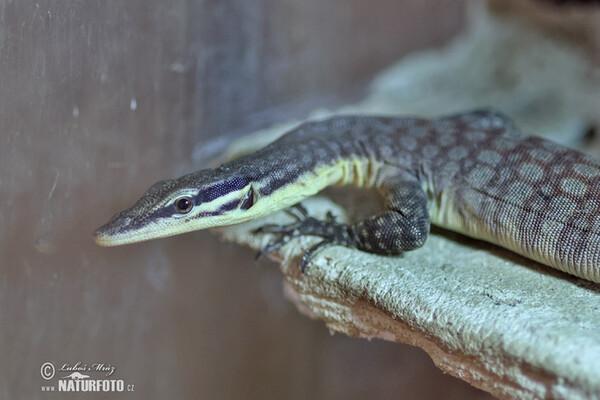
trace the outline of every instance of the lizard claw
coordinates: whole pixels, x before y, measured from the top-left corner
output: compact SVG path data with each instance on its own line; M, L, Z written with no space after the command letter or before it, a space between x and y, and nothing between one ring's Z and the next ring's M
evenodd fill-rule
M263 255L267 255L288 243L292 238L292 236L286 235L277 241L271 242L258 251L255 256L254 259L256 261Z
M308 216L308 212L304 206L303 207L301 203L298 203L294 205L285 209L285 212L289 215L293 217L298 221L301 221L305 220Z
M307 266L310 262L317 251L331 244L335 243L333 239L325 239L309 248L303 256L301 263L301 270L303 274Z
M261 255L269 253L281 247L287 243L293 238L304 235L320 236L323 240L308 249L302 258L301 267L303 273L316 252L324 247L332 244L336 244L348 246L355 246L355 241L347 225L338 223L331 211L327 212L325 220L320 220L309 216L307 211L301 204L297 204L285 210L287 213L296 219L296 221L287 225L279 225L273 224L265 225L256 229L253 233L275 233L281 235L279 239L268 244L256 254L255 259L258 259Z
M253 231L254 234L265 233L283 233L294 234L294 231L299 228L306 219L309 218L307 210L299 203L295 205L285 209L286 213L296 219L296 222L287 225L269 224L259 227ZM293 236L297 236L300 234L296 234ZM328 215L331 213L329 211Z

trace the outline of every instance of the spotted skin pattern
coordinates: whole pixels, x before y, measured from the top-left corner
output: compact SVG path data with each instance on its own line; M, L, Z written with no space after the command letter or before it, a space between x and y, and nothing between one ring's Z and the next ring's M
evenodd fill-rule
M489 111L477 111L434 120L405 118L341 117L302 125L293 135L286 135L278 142L293 141L306 143L307 151L317 143L322 153L320 160L354 160L338 184L353 183L360 186L376 186L386 200L386 212L348 226L350 239L323 234L323 228L313 226L287 231L288 236L307 234L324 237L326 242L346 245L377 254L396 254L422 246L429 232L430 223L476 238L494 243L555 268L591 281L600 282L600 162L578 151L569 149L538 137L523 136L506 116ZM323 139L323 132L327 132L327 142Z
M427 197L417 181L408 181L400 179L396 179L384 184L381 191L386 201L386 212L370 217L351 226L350 230L356 239L356 247L364 251L382 254L394 254L419 248L425 243L430 227L427 205Z
M93 234L99 245L111 246L158 238L196 230L250 221L291 206L329 186L350 184L377 188L386 201L386 211L349 225L337 223L331 216L322 221L310 217L304 212L295 212L296 222L288 226L267 226L260 231L278 233L280 238L266 247L263 252L274 250L298 235L315 235L323 238L322 242L308 251L302 260L304 267L316 251L327 245L340 244L373 253L391 255L418 248L424 244L432 224L502 246L531 259L585 279L600 283L600 162L585 154L537 137L522 135L509 118L491 111L481 110L435 119L358 116L337 116L323 120L303 123L263 149L215 168L203 170L154 184L135 205L119 213ZM179 211L177 205L182 198L193 207L189 210Z

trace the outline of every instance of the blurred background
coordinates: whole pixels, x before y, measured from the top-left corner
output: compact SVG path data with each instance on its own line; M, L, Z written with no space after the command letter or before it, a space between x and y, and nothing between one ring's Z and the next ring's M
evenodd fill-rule
M425 353L411 346L330 335L323 323L301 316L282 294L282 277L275 263L265 259L255 263L252 250L222 242L206 231L122 247L102 248L95 245L90 234L118 211L133 204L150 184L207 166L231 140L281 121L304 118L317 107L334 108L363 99L373 77L392 63L418 50L442 48L466 28L468 8L462 1L333 0L328 2L297 0L209 0L53 1L0 1L0 289L0 398L47 399L61 396L43 391L74 370L58 371L63 366L102 364L115 368L110 378L124 380L128 398L358 399L367 397L382 399L483 399L491 396L439 371ZM588 29L555 28L555 18L529 12L538 5L517 1L512 9L490 2L493 12L526 15L528 22L584 44L583 49L593 59L600 36L587 16ZM43 364L49 362L56 368L55 376L45 381ZM593 137L595 128L592 122L583 124L581 131ZM80 393L77 398L104 398L113 395ZM101 380L105 374L94 371L85 373Z

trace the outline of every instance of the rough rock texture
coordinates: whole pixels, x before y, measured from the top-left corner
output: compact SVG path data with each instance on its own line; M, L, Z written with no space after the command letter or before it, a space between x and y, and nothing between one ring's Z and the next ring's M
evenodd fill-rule
M382 257L340 247L329 247L316 255L305 274L300 274L299 257L305 248L318 239L303 238L292 241L277 254L286 280L286 292L302 312L323 320L331 330L352 336L373 337L412 344L423 348L440 368L502 398L537 399L547 398L568 399L600 398L600 286L571 277L492 245L435 229L423 248L397 257ZM471 26L461 38L447 48L423 53L408 58L391 68L374 81L372 92L362 103L346 107L341 112L436 115L492 105L513 117L525 132L545 135L572 144L594 120L594 111L600 109L598 76L577 51L513 21L490 18L480 6L474 5ZM281 211L265 220L218 230L225 238L259 248L267 243L269 237L249 235L249 230L268 222L285 222L288 217ZM357 200L356 196L340 196L351 200L341 208L325 198L308 199L305 204L313 214L322 215L331 208L340 217L346 209L352 220L364 214L363 205L378 202ZM268 142L296 123L291 122L269 131L264 131L231 148L230 154L246 153L250 147ZM328 115L330 111L320 110L314 116Z
M384 257L336 246L327 248L316 255L305 274L300 273L299 261L304 249L318 239L302 238L292 241L278 254L286 281L286 292L304 314L324 320L330 330L356 337L373 337L415 345L424 349L441 369L499 397L527 399L548 398L581 399L600 398L600 286L571 277L488 244L455 235L439 232L432 234L423 248L395 257ZM266 223L291 221L290 217L281 212L266 219L218 230L225 238L259 248L267 243L269 236L252 236L251 230ZM328 209L343 217L343 211L335 204L324 197L308 199L305 204L312 214L323 216Z

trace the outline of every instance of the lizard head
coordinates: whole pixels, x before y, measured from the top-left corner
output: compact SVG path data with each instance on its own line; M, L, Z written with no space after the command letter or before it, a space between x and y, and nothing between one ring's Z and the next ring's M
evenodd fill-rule
M94 232L94 240L101 246L113 246L169 236L196 230L240 223L268 214L273 211L260 206L260 194L255 188L256 180L242 170L232 170L226 166L215 169L205 169L176 179L161 181L151 186L141 198L131 207L115 215L104 225Z

